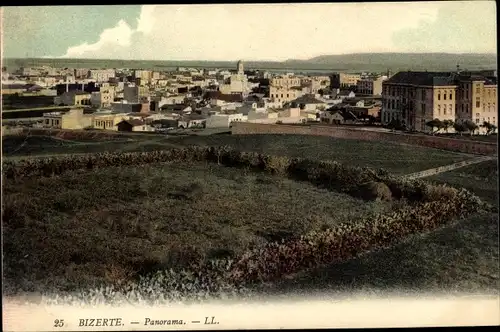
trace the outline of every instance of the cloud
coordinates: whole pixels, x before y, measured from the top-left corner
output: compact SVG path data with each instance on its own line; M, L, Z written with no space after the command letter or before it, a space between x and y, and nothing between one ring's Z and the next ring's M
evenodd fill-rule
M394 45L404 51L413 52L417 51L424 52L488 53L496 53L497 46L496 29L496 17L495 2L491 1L452 1L441 6L435 19L429 19L423 20L415 27L402 29L393 34L393 41Z
M181 5L142 6L137 22L137 29L132 29L122 20L116 27L103 31L99 42L70 47L64 57L160 60L277 60L310 58L318 55L360 52L424 51L414 46L431 37L438 23L446 32L446 37L454 42L462 35L460 31L454 34L451 30L462 24L469 26L470 10L464 13L465 7L457 6L453 2L445 6L454 9L456 22L449 22L450 15L438 10L445 7L442 2L408 3L285 4ZM458 43L463 48L475 48L471 40L469 44ZM448 51L440 48L450 43L434 45L437 51ZM411 37L416 41L406 41Z
M75 58L88 56L90 53L97 57L101 56L112 55L114 50L119 49L123 50L125 48L131 46L131 38L134 32L130 26L123 20L120 20L115 27L104 30L101 34L99 39L96 43L90 44L86 42L80 45L68 48L67 53L61 57L64 58Z

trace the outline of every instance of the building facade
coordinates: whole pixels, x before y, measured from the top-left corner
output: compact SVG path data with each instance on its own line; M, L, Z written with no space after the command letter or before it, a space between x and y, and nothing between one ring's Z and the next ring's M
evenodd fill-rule
M382 85L383 81L387 79L387 76L380 76L382 77L361 79L357 81L357 93L359 94L370 95L374 95L378 96L382 95Z
M97 82L108 82L110 78L114 78L116 75L116 73L114 69L103 69L99 70L91 70L87 73L89 73L88 78Z
M433 129L428 127L425 124L433 119L450 120L454 122L463 122L469 120L479 125L485 121L497 126L497 106L496 102L497 92L497 81L483 76L448 72L399 72L389 79L383 82L381 119L383 124L387 124L393 120L399 120L412 130L427 132Z
M333 88L343 88L356 87L359 80L361 80L361 75L357 74L339 73L335 73L330 76L330 87Z

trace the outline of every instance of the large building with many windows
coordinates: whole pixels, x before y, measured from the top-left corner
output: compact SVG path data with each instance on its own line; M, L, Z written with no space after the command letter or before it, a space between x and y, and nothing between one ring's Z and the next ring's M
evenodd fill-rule
M381 119L383 124L387 124L393 120L401 120L409 129L419 131L428 131L432 129L426 127L426 123L434 119L445 120L451 120L456 123L470 120L479 125L486 121L497 126L497 82L496 77L488 77L469 72L408 72L398 73L383 82Z

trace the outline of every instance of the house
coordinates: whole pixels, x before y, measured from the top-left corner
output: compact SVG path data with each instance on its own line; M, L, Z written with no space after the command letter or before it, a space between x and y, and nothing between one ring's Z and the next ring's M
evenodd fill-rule
M346 90L342 90L337 94L337 98L342 100L355 98L356 95L355 94L353 91Z
M237 113L233 114L222 114L212 115L206 119L206 128L229 128L233 122L243 122L247 121L248 117L240 113Z
M156 131L154 127L148 124L147 124L143 121L136 119L129 119L127 120L123 120L117 124L118 131L135 132L151 132Z
M68 91L54 98L54 103L57 105L80 106L85 105L91 105L91 93L89 92L77 90L71 90L73 91Z
M290 104L291 104L293 108L294 106L298 107L302 110L313 112L326 107L327 104L323 101L318 99L313 95L311 94L307 94L309 95L304 95L298 98L291 101Z
M206 117L198 114L189 114L191 115L186 115L181 117L178 121L178 127L183 129L192 128L196 128L205 127L205 126L207 119Z
M93 118L92 114L86 114L83 108L75 108L67 111L49 112L43 114L43 122L42 126L46 128L69 129L82 129L92 127L92 122Z
M321 120L322 122L326 122L330 124L345 124L354 123L357 121L357 117L351 112L346 110L333 110L335 111L328 112L328 111L321 114Z
M111 105L111 109L115 112L129 113L134 112L149 112L150 107L149 103L129 103L125 101L120 101L122 102L112 102Z

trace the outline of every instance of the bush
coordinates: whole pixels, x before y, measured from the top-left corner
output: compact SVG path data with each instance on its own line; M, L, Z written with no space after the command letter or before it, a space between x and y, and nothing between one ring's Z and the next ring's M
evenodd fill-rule
M382 182L371 181L361 185L357 188L356 192L357 196L363 199L368 200L373 200L392 201L392 193L388 185Z

